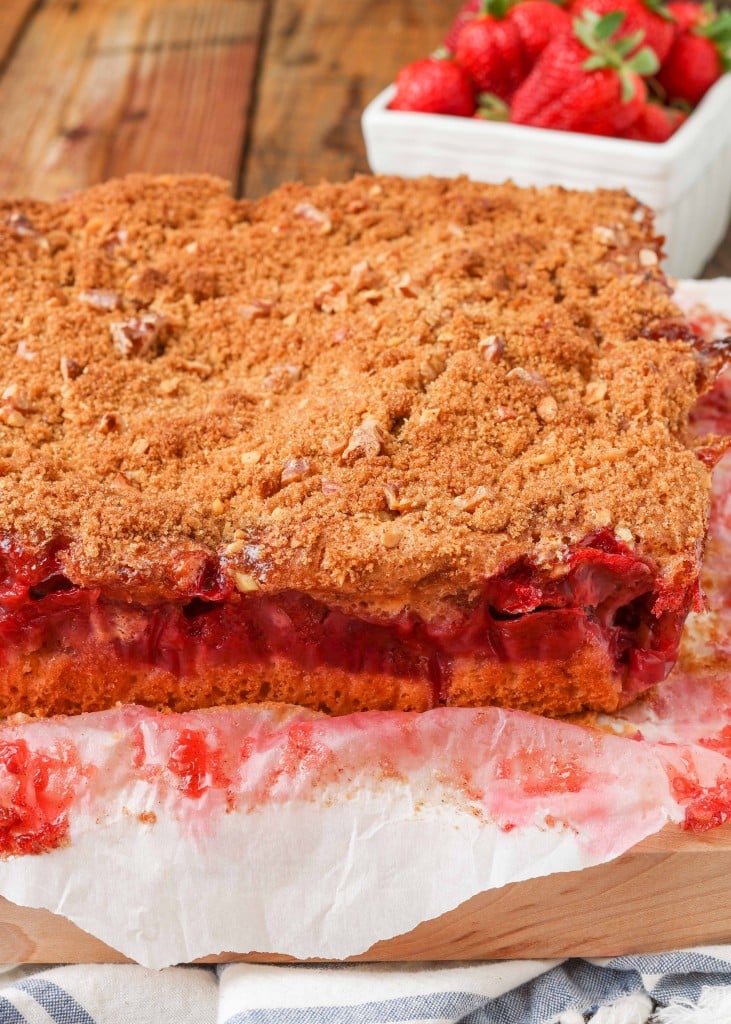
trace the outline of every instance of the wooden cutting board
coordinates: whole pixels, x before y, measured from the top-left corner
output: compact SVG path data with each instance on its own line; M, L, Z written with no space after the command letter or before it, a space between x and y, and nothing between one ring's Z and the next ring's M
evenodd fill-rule
M377 943L366 953L351 959L365 961L473 960L519 958L562 958L568 956L607 956L731 942L731 912L729 908L731 869L731 823L702 835L683 832L675 825L648 839L610 863L577 872L564 873L518 883L478 895L442 917L423 923L407 934ZM0 963L121 962L126 958L61 917L42 910L20 908L0 898ZM290 959L271 953L226 953L206 958L203 962L242 960L272 962Z

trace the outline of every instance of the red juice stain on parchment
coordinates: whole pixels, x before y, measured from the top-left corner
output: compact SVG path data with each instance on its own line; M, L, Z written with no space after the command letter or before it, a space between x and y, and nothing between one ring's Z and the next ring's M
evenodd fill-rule
M714 786L702 785L695 770L684 757L683 762L683 771L671 763L666 766L672 792L675 798L685 811L682 825L683 829L697 833L702 833L725 823L731 815L731 777L723 776L719 777Z
M300 801L331 805L365 792L385 795L406 784L417 806L455 804L460 810L483 818L506 830L533 825L539 812L548 827L585 822L594 829L615 781L614 759L623 740L560 723L550 723L530 716L490 709L476 713L467 709L445 709L424 714L378 712L332 719L310 713L255 708L167 715L137 710L128 725L131 777L148 782L158 798L167 802L182 825L204 833L214 829L221 814L234 809L244 813ZM720 783L712 788L689 785L689 774L682 765L676 772L675 798L688 810L686 827L699 830L719 825L731 806L731 786Z
M696 833L701 833L724 824L731 815L731 781L725 780L713 787L705 790L693 799L690 804L686 807L683 828Z
M75 746L68 741L57 743L51 751L32 751L24 739L0 740L0 856L44 853L67 843L69 831L69 811L88 775L88 770L82 767Z
M526 796L545 796L559 794L580 792L589 781L589 771L581 765L576 757L562 757L545 749L523 748L513 755L500 761L497 766L496 775L498 779L518 779Z
M731 759L731 723L724 726L716 736L708 737L703 737L698 740L699 745L718 752Z
M304 771L319 775L325 770L333 765L334 757L332 750L315 735L314 723L298 723L288 728L286 735L286 741L282 753L280 772L291 776Z
M195 712L174 716L142 711L128 734L130 771L133 777L148 784L160 798L172 803L182 820L187 819L198 828L214 825L217 814L235 809L249 810L266 805L294 800L320 800L329 784L341 779L341 771L336 755L323 738L341 730L340 719L311 718L311 713L283 715L256 708L235 711Z
M480 804L484 798L484 789L476 782L474 768L462 757L454 759L453 770L448 773L440 773L439 780L442 785L455 789L470 804Z
M294 722L277 732L245 741L241 749L242 780L241 801L249 810L269 804L294 799L311 801L324 798L329 785L340 780L342 776L342 769L333 749L323 740L332 727L337 729L339 720L333 719L325 722Z
M534 733L537 721L530 716L513 716L495 709L484 711L453 709L423 715L386 711L330 719L304 712L280 716L261 708L234 712L194 713L170 717L147 711L129 735L134 776L149 783L185 817L190 813L212 825L223 804L246 812L295 801L333 803L364 791L385 793L407 784L419 801L454 802L462 811L495 821L500 827L512 828L533 817L525 798L541 801L548 797L577 794L589 785L594 761L602 756L582 730L575 735L582 739L581 750L550 753L556 746L541 734L541 742L515 744L516 732ZM581 753L588 744L591 764L583 765ZM502 783L494 793L491 780Z
M171 716L151 712L145 713L128 734L130 753L130 767L134 776L165 793L173 791L182 795L187 800L198 800L206 794L223 794L230 802L232 782L231 774L226 768L226 752L220 731L209 718L205 727L191 727L195 718L189 715Z
M198 798L210 789L229 791L232 782L223 767L221 749L210 740L214 739L208 731L187 728L181 730L172 744L167 762L167 770L176 779L176 788L187 797Z
M145 750L144 735L140 726L136 725L129 733L129 741L132 751L132 767L138 771L142 769L145 763Z

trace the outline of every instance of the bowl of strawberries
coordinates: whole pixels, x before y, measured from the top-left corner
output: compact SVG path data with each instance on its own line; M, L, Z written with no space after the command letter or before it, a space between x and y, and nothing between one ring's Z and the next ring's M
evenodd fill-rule
M655 211L658 231L665 236L666 270L675 276L697 276L722 239L731 211L731 73L731 10L717 11L711 4L680 0L469 0L459 9L440 49L400 70L394 83L382 91L364 111L362 125L370 166L377 173L451 176L465 174L477 180L499 182L509 179L521 185L560 185L571 189L625 188Z

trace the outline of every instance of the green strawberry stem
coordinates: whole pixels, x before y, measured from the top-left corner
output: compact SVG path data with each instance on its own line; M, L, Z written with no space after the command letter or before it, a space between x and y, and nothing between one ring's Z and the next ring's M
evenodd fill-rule
M477 105L476 116L483 119L495 121L508 121L510 116L510 109L508 104L492 93L486 92L480 92L477 97Z
M677 110L688 116L693 112L693 106L689 101L681 99L676 99L665 105L668 109Z
M655 73L659 68L659 60L651 48L643 47L632 56L628 56L643 40L645 34L641 30L631 35L617 39L613 38L623 23L625 16L625 11L613 11L601 17L591 10L585 9L582 18L575 18L573 22L574 34L591 54L581 66L588 71L609 68L616 70L620 78L622 101L626 103L634 97L635 89L632 73L645 77Z

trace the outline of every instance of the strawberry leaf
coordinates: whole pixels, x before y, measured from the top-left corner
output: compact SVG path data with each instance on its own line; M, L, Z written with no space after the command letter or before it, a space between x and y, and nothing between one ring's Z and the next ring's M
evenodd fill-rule
M578 18L573 18L573 30L575 35L585 47L586 49L595 51L598 47L595 39L593 36L593 30L588 26L586 21Z
M659 62L655 53L648 47L643 47L630 58L628 54L637 49L646 34L641 30L616 40L612 36L620 28L625 17L625 11L613 11L600 18L593 12L585 10L581 19L577 18L573 23L574 33L591 55L581 64L584 70L593 71L603 68L612 68L618 72L622 81L622 94L625 101L633 96L635 87L632 73L644 76L650 75L659 69Z
M655 52L649 47L643 47L626 64L627 68L639 75L645 77L652 75L660 69L660 62Z
M572 23L574 32L576 36L585 47L590 51L599 52L601 48L601 39L597 31L599 24L602 19L594 12L586 8L582 13L583 16L574 18Z
M478 16L482 17L487 16L493 17L497 20L502 20L517 0L482 0L479 7Z
M714 19L702 25L696 26L694 33L710 39L722 48L731 43L731 10L724 10Z
M620 56L624 57L638 46L644 40L645 34L641 29L629 36L623 37L614 42L614 47L616 51Z
M625 18L625 12L618 10L609 13L601 17L595 24L594 31L597 38L602 41L608 40L616 32L623 22Z
M648 8L650 11L664 20L671 22L676 20L666 8L663 0L643 0L644 6Z

